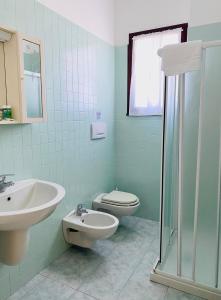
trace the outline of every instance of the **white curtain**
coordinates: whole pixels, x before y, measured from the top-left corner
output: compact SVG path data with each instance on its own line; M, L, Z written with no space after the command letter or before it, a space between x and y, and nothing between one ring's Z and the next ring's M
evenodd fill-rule
M169 44L175 44L180 42L181 38L181 29L174 29L176 30L171 30L133 37L132 71L130 91L130 102L129 115L134 116L161 115L163 108L164 86L164 75L161 69L161 59L156 52L161 48Z

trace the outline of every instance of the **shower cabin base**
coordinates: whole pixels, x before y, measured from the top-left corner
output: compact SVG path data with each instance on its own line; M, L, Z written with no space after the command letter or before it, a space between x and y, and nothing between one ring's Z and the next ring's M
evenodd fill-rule
M210 288L207 286L202 285L189 280L165 273L164 272L159 270L159 262L157 262L153 270L150 275L150 280L157 283L162 284L169 287L200 297L211 300L220 300L221 298L221 292L214 288Z
M176 276L177 268L177 260L175 259L177 251L177 231L173 230L170 237L170 241L167 247L163 261L164 262L159 262L159 258L157 261L151 273L150 277L151 281L153 281L193 295L207 299L215 300L217 299L221 300L221 290L217 288L212 287L213 283L211 277L211 281L208 281L208 273L204 274L202 273L200 278L201 282L208 282L208 285L200 283L197 283L188 278L190 276L192 269L192 258L191 247L187 246L183 247L183 256L186 260L183 260L182 269L182 276ZM185 241L184 245L191 245L192 241L191 230L183 230L183 238ZM211 233L204 231L204 235L205 235L203 239L207 239L209 245L213 241L208 239L208 236L211 237ZM205 267L208 271L209 266L205 260L200 261ZM220 279L218 286L221 287L221 281Z

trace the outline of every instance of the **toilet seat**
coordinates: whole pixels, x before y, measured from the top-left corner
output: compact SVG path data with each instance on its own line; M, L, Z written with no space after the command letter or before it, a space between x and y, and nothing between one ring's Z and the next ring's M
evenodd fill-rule
M103 203L111 205L128 207L129 206L136 206L139 202L139 200L136 195L124 192L114 190L110 193L104 195L101 200L101 203Z

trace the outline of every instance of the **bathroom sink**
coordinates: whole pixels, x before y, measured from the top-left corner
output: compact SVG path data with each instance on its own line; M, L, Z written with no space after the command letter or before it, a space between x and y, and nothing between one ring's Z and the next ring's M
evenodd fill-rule
M48 217L55 209L64 196L65 195L65 191L63 187L57 184L51 182L43 181L36 179L30 179L28 180L18 181L4 192L0 194L0 261L8 265L15 265L21 261L27 249L28 243L29 228L33 225L40 222Z
M5 230L14 230L19 229L26 228L43 220L49 216L55 209L64 196L65 194L64 188L54 183L33 179L28 180L20 181L15 183L12 187L10 187L4 192L0 194L0 231Z

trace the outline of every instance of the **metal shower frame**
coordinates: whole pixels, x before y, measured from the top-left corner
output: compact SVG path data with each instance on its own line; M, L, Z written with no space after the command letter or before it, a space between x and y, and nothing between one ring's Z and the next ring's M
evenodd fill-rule
M196 278L197 235L198 227L199 194L199 187L201 160L202 136L202 119L203 105L205 94L205 74L206 48L221 47L221 40L202 42L202 50L200 88L199 114L198 129L197 154L196 171L195 203L194 208L194 218L193 241L192 279L188 280L182 277L182 265L181 261L182 253L182 200L183 178L183 133L185 89L185 74L179 75L179 94L178 109L179 119L178 130L179 134L178 167L178 207L177 244L177 275L175 276L162 271L157 268L162 261L162 246L164 215L164 185L165 163L165 136L167 105L166 89L165 92L165 99L163 119L163 132L162 157L161 180L161 192L160 215L160 255L151 273L151 280L160 283L167 285L198 296L216 300L221 299L221 290L218 289L219 268L220 256L220 242L221 192L220 188L221 184L221 134L220 132L219 159L219 170L218 179L220 183L218 188L217 207L216 250L215 288L211 288L205 285L197 283ZM167 81L167 77L165 77L165 81Z

